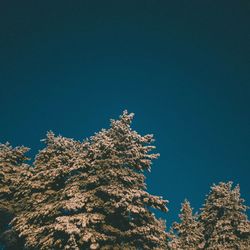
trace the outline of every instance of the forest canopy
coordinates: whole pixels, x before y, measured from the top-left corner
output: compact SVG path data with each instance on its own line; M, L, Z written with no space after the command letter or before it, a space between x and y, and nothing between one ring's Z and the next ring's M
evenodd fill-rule
M159 155L155 151L153 134L141 135L131 128L131 124L135 114L124 111L117 121L112 119L108 129L104 129L85 140L79 141L61 136L49 131L43 140L45 147L36 154L34 162L30 163L26 155L29 149L23 146L13 147L8 143L0 144L0 249L10 250L19 249L29 250L44 249L134 249L241 249L250 249L250 223L245 212L248 208L241 197L239 185L233 186L233 182L214 184L206 198L203 206L198 213L194 213L189 201L185 200L182 204L178 222L174 222L170 229L166 229L166 222L162 219L156 217L153 211L158 210L166 213L168 201L159 196L148 193L145 181L145 171L150 171L153 160L157 159Z

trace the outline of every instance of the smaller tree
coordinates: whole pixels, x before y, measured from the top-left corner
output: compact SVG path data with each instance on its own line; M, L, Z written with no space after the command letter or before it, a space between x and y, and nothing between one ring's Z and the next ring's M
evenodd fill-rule
M205 245L205 249L213 250L222 249L250 249L250 223L248 219L246 214L247 206L244 205L244 200L240 196L240 188L238 184L234 189L231 182L225 183L221 182L217 185L213 185L209 194L201 211L200 220L204 227Z
M180 221L180 223L174 222L170 231L170 236L169 234L170 239L169 246L170 249L186 249L191 250L202 249L203 247L203 241L204 241L201 224L197 221L197 215L193 215L193 210L190 205L189 201L185 199L186 200L182 203L181 212L179 215Z

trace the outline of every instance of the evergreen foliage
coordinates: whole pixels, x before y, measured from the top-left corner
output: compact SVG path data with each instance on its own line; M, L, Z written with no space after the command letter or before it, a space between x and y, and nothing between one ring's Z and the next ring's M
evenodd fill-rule
M134 114L129 114L125 111L119 120L112 120L110 129L104 129L97 133L88 140L81 142L55 135L50 131L45 139L46 147L40 151L35 160L31 176L25 180L25 185L29 187L21 190L15 197L24 200L27 208L10 223L25 242L25 249L165 249L166 235L164 222L156 218L149 208L154 208L166 212L166 201L160 197L151 195L146 191L145 178L143 171L150 170L152 162L158 155L149 152L155 147L150 145L153 141L153 135L141 136L130 127Z
M246 211L247 208L244 204L244 200L240 196L240 189L238 184L234 189L231 182L225 183L221 182L217 185L213 185L209 194L202 209L201 208L200 220L204 227L205 249L213 250L226 249L236 249L245 250L250 249L250 223L247 218Z
M24 176L29 174L29 165L25 163L28 159L25 154L29 149L23 146L14 148L8 143L0 144L0 243L9 249L17 249L21 244L16 234L9 225L9 222L15 217L22 211L22 202L16 202L14 198L16 193L20 190Z
M182 203L181 212L179 216L180 220L180 223L174 222L171 229L170 230L170 239L169 245L170 249L179 249L188 250L203 249L204 244L204 240L202 227L201 225L197 220L197 215L193 215L193 209L192 209L188 200L186 200Z
M246 214L247 207L240 195L240 186L233 187L232 182L214 184L199 214L194 214L189 202L185 200L182 205L179 217L181 221L173 223L170 232L166 232L165 221L155 217L152 209L167 212L167 201L158 196L151 195L147 192L144 171L150 171L153 160L159 156L152 152L153 135L141 135L132 129L131 125L134 114L124 111L118 120L111 120L110 128L104 129L82 142L56 135L50 131L44 140L45 146L36 156L32 164L26 164L28 159L25 155L29 149L25 147L13 147L8 143L0 145L0 249L7 250L83 250L94 249L107 250L112 249L120 250L124 249L137 250L202 250L250 250L250 223Z

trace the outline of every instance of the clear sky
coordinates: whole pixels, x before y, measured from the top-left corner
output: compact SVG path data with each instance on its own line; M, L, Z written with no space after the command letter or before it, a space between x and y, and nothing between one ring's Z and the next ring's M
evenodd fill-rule
M61 0L25 1L9 1L0 2L0 105L1 109L0 142L10 141L14 145L22 144L32 148L31 156L44 146L40 141L50 129L67 137L82 139L90 136L102 128L108 128L110 118L117 118L124 109L135 113L133 128L143 134L152 132L155 136L157 149L161 156L155 161L151 172L146 179L150 193L160 195L169 200L169 212L165 217L169 223L176 219L180 208L180 203L187 197L196 211L202 204L211 184L230 180L240 184L243 197L250 206L250 111L250 77L249 73L250 45L249 41L250 5L248 0L235 1L165 0L88 1L84 0L66 1Z

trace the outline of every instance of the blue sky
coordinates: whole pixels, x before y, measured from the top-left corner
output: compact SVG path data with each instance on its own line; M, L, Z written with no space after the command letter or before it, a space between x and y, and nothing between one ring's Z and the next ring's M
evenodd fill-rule
M0 142L10 141L14 145L22 144L32 148L30 155L34 156L43 146L40 141L50 129L57 134L82 140L103 128L109 127L109 118L117 118L124 109L135 113L133 128L142 134L151 133L155 135L157 150L161 155L154 163L151 173L146 176L150 193L160 195L169 200L169 212L165 217L169 223L176 219L180 208L180 203L187 197L196 211L202 204L211 184L230 180L240 184L243 198L250 204L249 168L250 164L250 129L249 24L249 13L250 9L248 1L220 1L215 4L209 1L54 1L10 1L0 4L0 98L1 109Z

